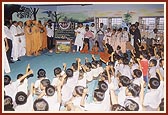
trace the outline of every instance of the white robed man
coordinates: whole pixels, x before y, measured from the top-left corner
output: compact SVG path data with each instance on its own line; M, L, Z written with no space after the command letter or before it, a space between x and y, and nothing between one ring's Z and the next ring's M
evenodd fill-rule
M20 40L19 45L19 50L18 48L19 53L19 57L22 56L23 56L27 53L26 52L25 46L26 48L25 37L24 32L23 23L24 22L20 21L18 23L17 30L18 35L19 34L23 34L19 36L19 42Z
M77 51L76 49L77 52L81 50L82 50L83 46L84 35L85 33L86 32L84 26L83 28L83 23L79 23L79 27L75 30L76 34L75 44L73 44L77 46Z
M17 31L17 27L18 25L16 21L13 21L12 23L12 27L11 25L10 29L13 39L12 40L13 46L12 53L13 61L20 61L19 56L19 44L20 40L19 42L19 36L23 34L24 33L18 34Z

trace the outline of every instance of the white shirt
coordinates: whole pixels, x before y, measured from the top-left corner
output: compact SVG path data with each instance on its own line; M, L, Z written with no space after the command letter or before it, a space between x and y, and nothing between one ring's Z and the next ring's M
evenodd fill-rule
M89 30L93 33L95 39L96 35L96 28L91 26L90 28L89 26Z
M52 25L50 29L48 26L46 26L47 34L48 37L54 37L54 25Z
M160 81L160 87L159 85L158 89L152 89L148 92L146 94L144 97L144 100L143 105L146 106L150 106L152 108L158 108L162 98L163 98L164 90L164 82L162 81Z
M79 80L78 81L77 86L81 86L86 87L86 76L83 75L83 78Z
M70 100L72 96L73 89L66 84L64 84L61 90L62 98L62 102L64 103Z
M48 103L49 107L49 111L59 111L60 106L60 102L59 104L58 101L57 92L55 92L53 96L43 96L43 100L44 98Z
M99 70L100 69L96 68L91 70L93 74L93 77L97 78L99 74Z
M119 105L124 106L124 102L126 98L126 92L125 94L126 87L121 87L119 88L118 99L118 104L121 104Z
M133 70L138 69L139 69L139 65L136 63L132 65L131 69L131 73L133 76Z
M104 70L103 67L97 67L98 71L98 75L102 73L103 73Z
M129 66L127 65L123 65L123 68L120 68L119 73L120 71L121 75L127 76L130 80L132 79L131 70Z
M15 39L19 37L14 36L18 34L17 31L17 27L13 25L10 27L10 29L12 36L13 40L17 40L18 39Z
M66 84L73 89L74 89L77 84L79 75L79 71L75 71L73 74L73 77L69 78L68 79Z
M110 93L109 88L110 90L110 83L109 85L108 81L104 81L108 84L108 89L106 90L104 99L103 99L102 103L104 106L103 107L105 111L110 111L111 107L110 101L111 103L110 98Z
M18 86L18 92L22 91L26 94L28 94L28 81L26 77L23 82L23 83Z
M154 66L150 68L149 71L149 76L150 78L155 77L156 79L156 66Z
M18 85L19 87L20 82L21 81L17 80L16 81L9 84L5 86L4 91L5 89L5 94L11 97L14 102L15 100L15 96L18 90Z
M121 38L123 42L125 42L129 41L128 32L127 31L123 31L122 38Z
M86 76L87 81L92 81L93 79L93 75L92 70L83 74L85 75L83 76Z
M13 39L13 37L10 30L7 26L4 26L4 33L5 33L7 38L11 40Z
M89 111L105 111L103 108L103 104L98 102L94 102L89 104L87 102L85 105L84 110Z
M18 105L14 108L15 110L16 111L20 111L18 112L25 111L33 111L33 104L34 100L33 102L33 96L31 95L29 95L27 99L27 102L23 105Z

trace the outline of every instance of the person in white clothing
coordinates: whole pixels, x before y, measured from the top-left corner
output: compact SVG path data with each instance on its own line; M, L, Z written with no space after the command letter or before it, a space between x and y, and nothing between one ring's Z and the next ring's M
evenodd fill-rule
M149 85L150 89L146 94L144 97L143 105L145 106L146 110L151 111L157 111L160 103L161 103L162 98L164 98L164 83L163 78L158 68L157 70L156 70L159 76L159 79L155 78L151 78L149 81Z
M48 20L46 28L47 30L47 46L50 53L52 53L53 44L54 30L54 26L51 20Z
M13 101L14 99L15 101L15 96L18 90L18 85L19 87L20 81L21 81L27 77L29 77L27 76L33 73L33 71L31 70L25 74L14 82L12 82L10 76L6 75L4 77L4 84L5 88L4 86L5 94L11 97Z
M13 38L10 30L10 26L11 26L9 21L5 21L4 26L4 33L6 36L9 49L7 50L6 55L9 62L10 63L14 63L14 61L13 61L11 56L12 52L13 45L12 44L12 40Z
M47 79L46 76L46 71L43 69L39 69L37 73L38 76L36 77L38 78L35 82L35 90L36 94L35 92L36 95L40 95L42 91L40 87L41 82L43 79Z
M104 36L103 40L105 44L108 43L109 45L112 38L112 33L110 28L108 28L107 31Z
M14 111L20 112L25 111L29 112L33 111L33 101L34 89L34 85L32 82L31 87L30 94L28 95L24 92L21 91L17 92L16 96L15 97L15 101L17 105L16 106L14 109L16 110Z
M77 51L76 49L77 52L83 49L83 45L84 35L86 31L85 32L85 28L84 28L82 23L79 23L79 27L74 31L77 33L76 36L75 43L73 44L77 46Z
M61 98L60 86L58 87L57 88L57 92L54 87L55 86L49 85L45 88L45 92L44 90L43 94L41 94L40 98L42 98L47 101L47 102L49 106L49 111L59 111L60 108Z
M60 86L61 80L62 82L62 77L65 73L66 72L62 71L60 67L56 67L54 70L54 74L55 76L52 81L51 85L53 85L56 89L59 84ZM64 69L65 71L66 66Z
M19 45L19 57L23 56L27 53L26 52L25 46L26 48L25 37L24 32L23 23L24 22L20 21L18 23L17 30L18 35L19 34L23 34L19 36L19 42L20 40Z
M119 84L118 84L120 88L119 87L118 100L118 104L121 104L119 105L124 106L124 102L126 98L126 89L129 84L130 86L130 79L126 76L120 76L119 79Z
M149 78L156 77L156 69L157 61L155 59L151 59L149 62Z
M3 60L4 64L4 69L5 73L10 73L11 71L8 60L6 54L6 53L9 49L9 48L8 44L7 39L5 34L4 39L2 46L3 45L4 58L4 62Z
M12 25L10 28L11 33L13 38L13 42L12 40L13 46L12 53L13 61L20 61L19 56L19 42L21 42L19 39L20 36L25 34L23 33L18 34L17 27L18 25L16 21L14 21L13 20Z
M83 107L85 111L105 111L105 109L103 107L104 104L102 104L103 99L104 101L105 93L103 92L99 89L94 90L94 95L93 93L94 98L94 102L90 103L85 103L85 98L87 93L87 89L84 89L82 96L81 103L80 101L80 106L82 106Z

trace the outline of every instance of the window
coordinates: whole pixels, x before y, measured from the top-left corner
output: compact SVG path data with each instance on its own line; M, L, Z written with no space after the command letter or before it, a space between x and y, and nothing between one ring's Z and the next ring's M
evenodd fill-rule
M158 19L158 23L157 27L158 31L163 32L164 28L164 18L160 18Z
M147 32L148 31L153 31L154 28L156 28L161 32L165 31L164 30L164 19L165 18L161 17L155 16L157 17L139 17L140 26L141 32L142 30Z
M99 19L98 23L99 21L98 26L99 27L100 27L100 23L103 23L106 28L108 25L108 18L99 18L98 21Z
M120 17L112 17L111 22L112 28L117 28L121 27L122 22L122 18Z
M96 28L98 29L99 26L100 28L100 23L103 23L105 28L110 28L108 27L113 28L117 28L121 27L122 21L122 17L96 17Z

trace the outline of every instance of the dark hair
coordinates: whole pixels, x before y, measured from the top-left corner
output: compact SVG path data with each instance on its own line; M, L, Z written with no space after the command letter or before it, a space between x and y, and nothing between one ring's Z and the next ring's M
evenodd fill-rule
M132 83L128 86L127 87L129 91L132 95L132 96L136 97L139 96L140 92L141 89L139 85Z
M50 85L48 85L45 89L46 95L49 96L53 96L55 92L55 90L54 86Z
M107 43L106 44L106 45L108 49L108 53L110 54L114 51L113 50L112 46Z
M97 47L99 47L99 43L96 39L95 44L97 44Z
M56 76L62 72L60 71L62 71L60 67L56 67L54 70L54 75Z
M12 21L12 25L13 24L17 23L17 21Z
M4 23L5 26L10 27L10 21L8 20L7 19Z
M159 63L163 63L161 62L164 61L164 59L161 59L160 58Z
M37 75L38 78L46 77L46 71L43 69L39 69L37 73L38 77Z
M156 78L150 78L149 83L151 88L153 89L157 89L160 85L160 81Z
M127 31L127 27L124 27L124 30Z
M94 90L94 98L98 101L103 101L104 97L105 97L105 93L100 90L101 89L98 89Z
M139 107L138 102L137 104L134 100L130 99L127 99L124 103L126 111L138 111L139 109Z
M134 69L136 70L133 70L134 75L138 78L140 78L142 75L142 71L138 69Z
M11 81L11 77L8 75L4 75L4 86L8 85Z
M120 29L116 30L121 32L122 30L122 28L118 28Z
M114 62L110 62L112 61L108 62L108 65L113 66L114 66Z
M27 95L23 92L21 91L17 93L15 97L15 101L17 105L22 105L26 103L27 101Z
M5 112L8 108L13 108L13 101L11 97L9 96L4 96L4 108Z
M147 59L147 55L148 57L147 52L148 51L144 50L140 52L140 56L141 55L146 59Z
M92 67L92 66L90 62L86 62L85 64L90 70Z
M107 83L103 81L99 81L98 84L99 89L103 92L107 92L105 91L109 88L108 87Z
M92 68L93 66L97 67L97 65L96 61L92 61L91 64L93 65Z
M77 63L72 63L72 67L76 70L78 69L78 67Z
M123 59L123 64L126 65L130 64L129 63L129 60L126 58Z
M87 27L86 26L85 31L86 29L89 30L89 27Z
M102 66L102 62L103 61L99 60L97 61L97 65Z
M69 67L66 71L67 78L68 77L73 77L73 70L70 68Z
M48 79L43 79L42 81L41 79L41 84L45 87L49 86L50 84L50 80Z
M119 104L116 104L112 105L112 111L126 111L125 108L126 107L124 107Z
M162 97L161 102L159 105L160 111L164 111L164 97L163 99Z
M76 93L81 96L82 96L84 88L83 86L76 86L75 89Z
M129 85L130 85L130 80L127 76L121 75L123 76L119 76L120 83L125 87Z
M48 111L49 109L49 105L46 100L45 100L41 98L40 99L36 99L34 102L33 107L34 111Z
M155 67L157 64L157 60L153 59L152 59L149 61L153 64L154 64Z
M122 47L118 45L117 48L117 50L120 50L121 48Z
M24 75L22 74L18 74L17 77L18 80L20 78ZM21 83L25 80L24 79L20 81Z

